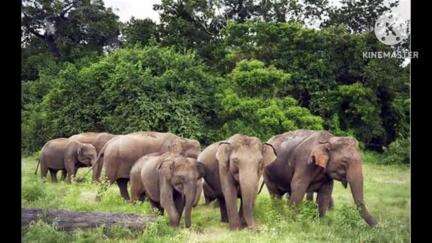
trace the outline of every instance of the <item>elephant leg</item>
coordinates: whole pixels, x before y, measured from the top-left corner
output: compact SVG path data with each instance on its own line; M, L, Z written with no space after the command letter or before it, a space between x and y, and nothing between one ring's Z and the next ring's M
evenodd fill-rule
M66 170L61 170L61 179L63 182L66 178L67 173Z
M161 207L160 203L154 201L150 199L149 200L151 205L153 209L157 209L160 215L163 215L164 214L164 210L163 207Z
M141 193L139 197L139 200L142 202L146 201L145 200L145 193Z
M127 188L127 184L129 180L128 178L120 178L116 180L116 182L119 188L120 193L123 198L128 201L130 200L129 194Z
M332 210L334 207L334 201L332 197L331 196L330 201L329 210Z
M178 223L179 225L182 216L185 204L185 200L182 195L177 195L174 199L175 206L177 210L178 214Z
M308 186L309 186L309 182L301 179L299 177L301 176L298 176L294 175L294 177L291 183L291 189L290 200L291 204L295 206L301 203L304 197Z
M53 183L57 183L57 175L56 177L57 171L53 169L49 169L50 174L51 178L51 180Z
M74 169L73 175L74 175L75 178L79 167L77 165Z
M48 172L48 167L44 164L46 163L41 162L40 166L41 172L41 177L42 179L46 177Z
M212 200L213 202L213 199L208 196L204 194L205 204L206 205L210 204Z
M327 210L329 209L332 198L331 196L332 192L333 185L333 181L329 182L330 183L325 184L319 189L317 197L317 200L319 212L319 216L322 217L325 215Z
M218 200L219 208L220 208L221 218L221 222L223 222L227 223L228 221L227 208L226 210L225 199L222 197L220 197L216 200Z
M235 230L240 228L240 218L238 212L237 205L237 201L238 191L233 182L228 181L228 183L225 182L222 186L224 196L225 200L225 207L227 212L229 224L231 230ZM233 180L232 178L229 179Z
M307 192L306 199L308 201L313 201L314 196L313 193L314 192L309 192L308 194Z
M215 198L213 190L209 187L207 183L204 182L203 185L203 191L205 202L206 205L210 204L212 201L216 199L216 196Z
M73 161L66 161L65 166L66 164L66 169L67 173L66 180L67 183L71 183L72 179L73 174L74 176L75 169L75 165Z
M244 200L240 199L240 207L239 211L240 221L242 227L246 227L247 225L247 223L244 217L243 212L243 201Z
M281 199L284 193L280 191L274 183L270 181L266 180L265 183L268 191L272 199Z

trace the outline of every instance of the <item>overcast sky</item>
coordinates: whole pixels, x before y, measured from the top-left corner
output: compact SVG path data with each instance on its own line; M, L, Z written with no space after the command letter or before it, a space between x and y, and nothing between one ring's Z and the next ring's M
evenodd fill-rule
M160 0L104 0L106 7L112 7L117 15L119 15L121 21L126 22L133 16L140 19L146 18L150 18L158 23L159 17L157 12L153 10L153 4L160 3ZM400 0L400 4L395 10L399 15L405 19L410 19L410 0ZM340 0L331 0L329 1L337 4Z

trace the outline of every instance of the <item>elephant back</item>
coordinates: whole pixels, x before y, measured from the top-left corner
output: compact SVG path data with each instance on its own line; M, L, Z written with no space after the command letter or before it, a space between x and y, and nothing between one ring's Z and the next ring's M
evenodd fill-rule
M66 138L59 138L48 141L42 148L40 157L41 161L41 162L46 163L50 168L57 169L63 169L64 167L64 154L66 150L67 146L69 140Z
M160 152L167 139L171 137L169 134L157 133L151 133L140 132L124 135L119 135L110 141L104 149L104 163L105 169L108 179L112 182L120 178L129 178L132 167L137 161L141 157L147 154L158 152Z

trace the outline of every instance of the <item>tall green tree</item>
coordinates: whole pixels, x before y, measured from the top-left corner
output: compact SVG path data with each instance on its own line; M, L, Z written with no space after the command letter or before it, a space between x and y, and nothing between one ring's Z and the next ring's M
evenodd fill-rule
M79 56L85 55L92 52L101 53L104 47L112 46L116 44L119 33L119 25L118 16L114 14L110 8L105 8L103 0L24 0L22 6L22 16L23 46L26 47L32 43L31 38L36 37L45 44L47 49L52 56L58 60L71 60Z
M122 39L123 43L128 46L137 44L146 45L152 40L158 41L159 36L158 32L159 30L157 24L149 18L143 19L137 19L132 17L125 25L122 29L121 34L122 32Z
M335 7L330 7L328 10L328 19L322 23L322 26L337 25L343 24L352 32L356 33L373 31L374 26L376 21L378 17L387 12L392 8L398 6L400 0L388 0L390 1L382 0L341 0L341 6Z
M314 129L318 130L323 128L323 121L320 117L312 115L308 109L300 106L296 100L287 94L292 86L292 82L291 75L275 68L271 66L267 67L263 62L256 60L243 61L239 62L233 71L228 75L226 83L220 86L220 90L216 96L220 104L220 110L219 115L222 121L219 137L219 140L236 133L241 133L256 136L264 140L268 139L273 135L296 129Z

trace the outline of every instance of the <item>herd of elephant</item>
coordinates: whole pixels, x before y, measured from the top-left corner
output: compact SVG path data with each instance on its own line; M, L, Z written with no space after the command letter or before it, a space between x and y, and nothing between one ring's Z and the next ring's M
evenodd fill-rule
M371 226L375 226L377 222L367 209L363 197L363 185L362 160L357 141L351 137L337 137L326 131L296 130L274 136L264 143L259 138L240 134L236 134L223 141L215 142L201 151L200 143L196 140L179 137L171 133L151 132L138 132L122 135L89 132L51 140L43 146L39 160L41 176L45 178L49 170L53 182L57 182L56 173L62 170L62 178L70 182L79 167L91 167L93 181L99 181L103 167L109 184L117 183L122 197L131 202L148 200L162 215L166 210L171 226L175 227L179 225L183 213L186 226L191 227L191 212L203 192L206 204L214 200L218 201L222 222L228 222L230 229L239 229L244 227L255 228L253 213L255 200L265 184L271 197L281 199L286 193L291 204L298 205L307 193L307 200L312 200L315 192L320 218L333 206L332 192L334 180L340 181L345 187L349 184L356 205L363 219ZM240 209L237 208L237 198L240 198ZM130 181L130 198L127 190ZM258 185L262 176L264 182Z

